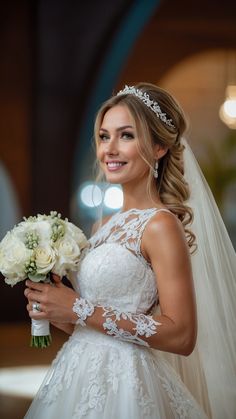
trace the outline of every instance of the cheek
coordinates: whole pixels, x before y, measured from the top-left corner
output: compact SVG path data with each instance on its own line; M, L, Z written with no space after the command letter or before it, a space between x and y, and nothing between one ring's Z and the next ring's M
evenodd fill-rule
M135 150L130 150L127 154L130 160L134 161L134 162L140 166L141 165L145 166L146 164L142 157L141 157L139 152L138 151L134 149Z
M102 148L101 146L97 146L96 151L96 157L99 162L101 160L104 153L103 154Z
M126 155L129 159L137 161L142 160L137 144L137 142L131 144L127 143L127 146L125 150L124 151Z

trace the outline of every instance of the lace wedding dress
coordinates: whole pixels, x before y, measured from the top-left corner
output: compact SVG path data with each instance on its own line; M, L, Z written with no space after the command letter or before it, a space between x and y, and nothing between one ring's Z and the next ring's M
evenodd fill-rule
M88 327L82 327L77 325L73 334L60 350L26 416L27 419L83 419L193 419L202 419L207 417L170 365L165 359L162 352L95 331ZM150 265L141 254L141 240L143 232L150 218L160 210L153 208L144 210L133 209L125 212L119 212L112 216L108 222L102 226L90 240L90 247L84 253L74 286L81 296L95 305L110 306L123 312L140 313L149 313L158 303L155 275Z

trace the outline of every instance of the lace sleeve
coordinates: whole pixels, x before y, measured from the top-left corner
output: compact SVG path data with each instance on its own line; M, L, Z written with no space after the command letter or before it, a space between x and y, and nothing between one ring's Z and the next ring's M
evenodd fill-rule
M148 342L143 338L149 338L157 333L157 328L162 324L154 320L152 316L143 314L135 314L128 312L122 312L112 308L112 307L94 306L88 301L81 298L77 298L73 306L73 311L77 314L78 318L77 323L84 327L86 319L94 313L95 307L98 307L102 309L102 326L105 333L121 340L149 347ZM122 323L122 327L120 327L120 323Z

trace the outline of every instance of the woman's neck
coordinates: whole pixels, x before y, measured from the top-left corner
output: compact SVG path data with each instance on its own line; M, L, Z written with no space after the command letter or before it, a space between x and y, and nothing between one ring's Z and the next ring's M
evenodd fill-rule
M157 191L151 193L151 196L149 196L146 190L146 187L144 191L140 188L134 188L131 190L127 190L127 188L123 187L123 194L124 198L122 211L126 211L133 208L142 209L150 208L155 207L163 207L163 205L158 195Z

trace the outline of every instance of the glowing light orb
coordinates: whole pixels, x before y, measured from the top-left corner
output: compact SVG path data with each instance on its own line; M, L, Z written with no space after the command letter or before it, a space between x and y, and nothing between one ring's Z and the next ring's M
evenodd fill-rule
M118 209L122 207L123 203L123 194L122 189L116 186L111 186L106 190L104 198L104 203L108 208L113 209Z
M98 185L92 184L88 184L82 188L80 194L80 198L83 204L88 207L95 207L99 206L102 202L102 192Z
M228 99L224 102L223 107L224 107L224 111L228 116L232 118L236 118L236 98L234 99Z

